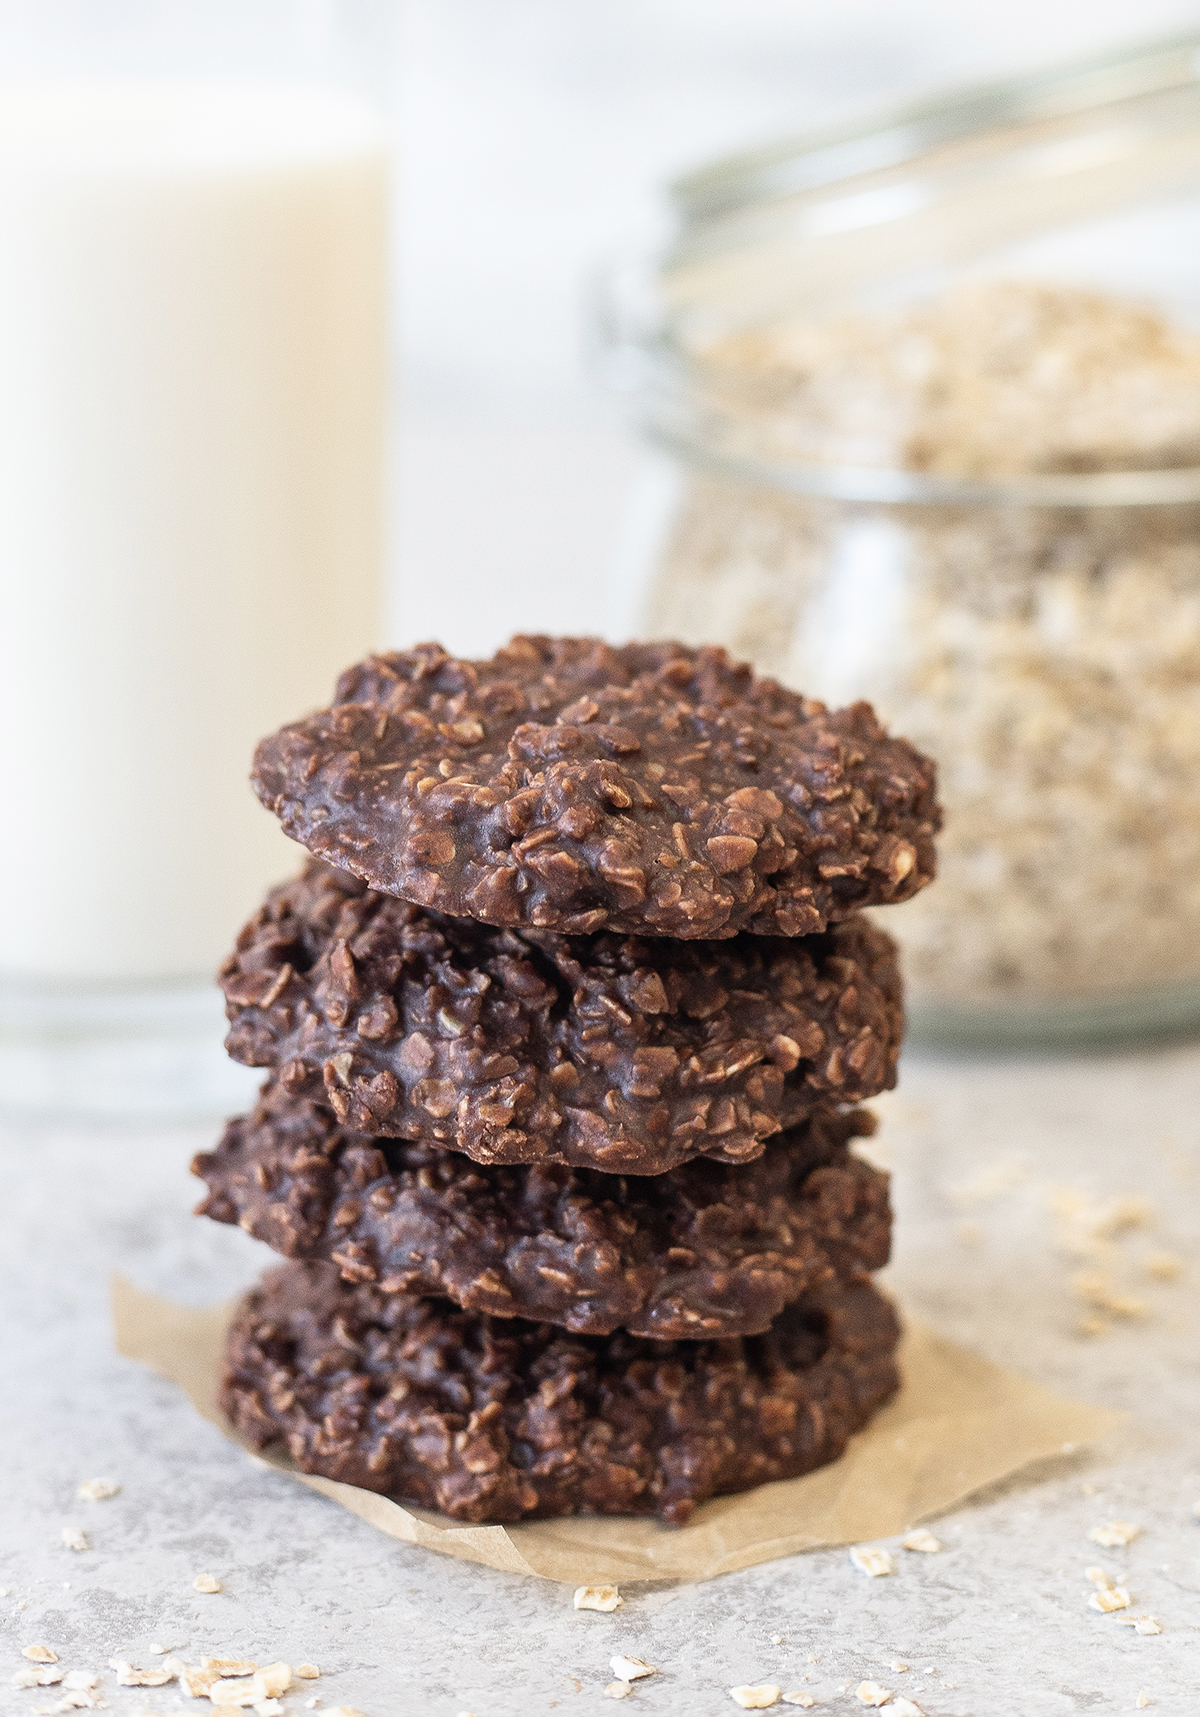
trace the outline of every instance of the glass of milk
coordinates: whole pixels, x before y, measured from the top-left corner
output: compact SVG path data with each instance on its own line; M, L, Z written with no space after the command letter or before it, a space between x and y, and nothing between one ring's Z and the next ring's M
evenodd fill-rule
M225 1064L213 970L269 884L296 870L302 856L255 800L246 778L256 738L329 698L337 671L380 642L387 403L388 123L355 75L355 56L385 76L372 28L386 9L313 3L60 5L44 0L0 13L0 960L0 1106L45 1111L196 1114L239 1104L255 1077Z

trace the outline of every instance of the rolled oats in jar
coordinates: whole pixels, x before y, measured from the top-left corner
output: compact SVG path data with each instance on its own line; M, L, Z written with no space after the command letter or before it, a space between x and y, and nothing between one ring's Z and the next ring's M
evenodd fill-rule
M1032 149L1112 131L1114 103L1071 102L1095 67L1045 80L997 121L999 95L921 110L934 141L924 148L916 121L860 135L892 138L890 168L840 180L829 163L850 136L774 152L771 176L746 160L694 180L680 195L700 205L663 273L670 325L657 336L646 409L653 434L683 458L671 518L627 625L690 642L717 641L789 684L834 703L867 697L890 726L937 756L946 815L937 886L888 917L904 948L913 1026L934 1040L1037 1042L1200 1024L1200 97L1194 48L1186 64L1166 49L1114 63L1135 91L1120 103L1131 155L1105 185L1070 177L1016 220L1009 183ZM914 216L838 225L829 209L896 193L907 184ZM1168 186L1157 165L1168 118L1176 165ZM779 192L781 161L790 163L792 189ZM954 217L971 204L968 239Z

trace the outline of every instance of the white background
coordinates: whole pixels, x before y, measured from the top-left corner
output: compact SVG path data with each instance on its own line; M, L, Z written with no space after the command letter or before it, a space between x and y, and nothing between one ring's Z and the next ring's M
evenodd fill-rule
M398 449L397 572L389 642L435 637L461 652L486 653L514 630L577 631L598 628L639 457L622 411L588 371L586 297L597 267L616 252L650 245L665 222L664 184L672 175L712 156L923 93L1200 27L1195 0L849 0L406 0L401 35L402 216L399 279L403 405Z

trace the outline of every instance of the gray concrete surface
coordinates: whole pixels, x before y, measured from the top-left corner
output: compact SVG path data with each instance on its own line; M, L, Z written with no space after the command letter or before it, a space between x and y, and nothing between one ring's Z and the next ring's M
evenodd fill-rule
M932 1717L1133 1711L1142 1689L1164 1717L1200 1711L1200 1370L1194 1254L1200 1229L1200 1047L1133 1055L991 1063L911 1056L899 1092L881 1101L877 1149L894 1171L899 1235L889 1283L909 1310L949 1335L1058 1389L1130 1411L1128 1426L1093 1455L1066 1458L975 1500L939 1524L943 1555L899 1555L894 1577L867 1581L840 1550L792 1558L702 1585L628 1589L615 1615L574 1612L567 1589L492 1572L393 1543L320 1498L251 1464L164 1382L112 1354L105 1283L114 1266L145 1286L202 1304L249 1281L267 1257L240 1233L192 1219L188 1159L212 1128L134 1129L12 1122L0 1130L3 1310L0 1711L51 1709L61 1690L16 1690L9 1681L26 1643L47 1642L69 1668L104 1670L99 1694L114 1713L199 1711L176 1690L118 1690L105 1666L113 1654L144 1662L154 1640L190 1658L229 1654L316 1661L324 1676L287 1702L289 1712L353 1705L369 1717L606 1713L610 1655L631 1651L659 1668L621 1709L646 1713L733 1713L730 1685L768 1680L809 1689L827 1712L863 1711L852 1690L865 1678L904 1693ZM1136 1608L1161 1618L1163 1633L1147 1637L1087 1607L1089 1564L1126 1578ZM1145 1317L1116 1319L1099 1335L1078 1333L1089 1312L1072 1285L1080 1271L1102 1276L1091 1292L1145 1302ZM1128 1550L1098 1550L1087 1531L1115 1517L1144 1529ZM77 1500L78 1482L101 1474L121 1481L121 1495L103 1503ZM1160 1282L1145 1267L1161 1251L1184 1260L1181 1279ZM191 1582L203 1570L224 1581L220 1596L197 1597ZM88 1552L66 1550L60 1530L77 1524L90 1535ZM1150 1226L1105 1233L1140 1209L1111 1202L1134 1198Z

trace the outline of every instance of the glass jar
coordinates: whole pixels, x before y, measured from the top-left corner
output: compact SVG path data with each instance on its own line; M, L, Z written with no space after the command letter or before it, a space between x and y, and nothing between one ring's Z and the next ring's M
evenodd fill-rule
M382 50L392 26L385 1L229 0L182 8L148 0L51 0L7 9L0 25L0 629L0 726L4 787L0 879L0 1106L19 1110L158 1114L219 1111L244 1099L250 1076L226 1063L215 967L269 884L295 869L296 853L246 781L256 738L327 698L337 672L380 642L388 375L386 293L390 136L378 96L391 64Z
M679 235L646 290L621 277L608 309L627 375L634 359L647 432L676 462L664 480L612 630L719 643L795 688L836 703L868 698L888 724L937 757L946 816L937 883L885 920L904 948L913 1036L946 1044L1038 1044L1195 1027L1200 1021L1200 38L977 92L722 164L677 186Z

